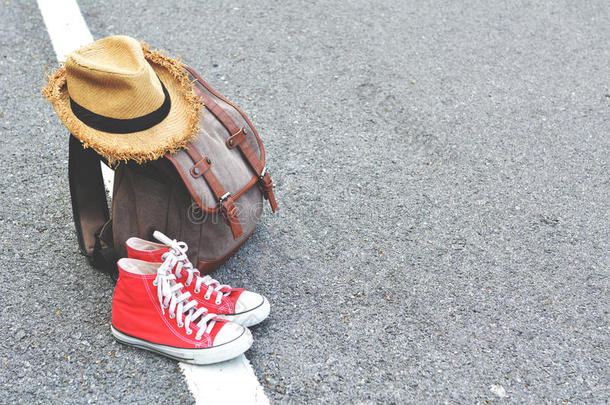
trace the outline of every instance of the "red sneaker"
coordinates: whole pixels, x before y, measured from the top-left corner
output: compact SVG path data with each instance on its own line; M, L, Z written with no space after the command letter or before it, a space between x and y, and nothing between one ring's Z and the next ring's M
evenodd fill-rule
M270 312L270 305L267 299L260 294L222 284L209 276L201 277L199 272L189 260L186 254L188 248L185 242L178 242L169 238L160 232L155 231L153 236L162 243L152 242L133 237L126 241L128 257L153 262L160 262L165 259L173 262L173 268L177 281L184 284L186 289L200 305L213 312L220 318L236 322L246 327L255 325L266 319Z
M209 364L231 359L243 353L252 346L252 335L248 329L238 324L221 319L203 307L199 307L188 291L183 290L183 285L177 281L172 269L175 265L175 260L167 260L161 264L126 258L118 260L119 276L113 297L112 312L112 332L117 341L148 350L185 362L195 364Z

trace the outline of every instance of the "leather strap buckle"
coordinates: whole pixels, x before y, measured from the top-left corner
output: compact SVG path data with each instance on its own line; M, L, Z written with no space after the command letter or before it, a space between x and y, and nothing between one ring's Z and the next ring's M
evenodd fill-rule
M260 185L264 192L265 198L268 199L268 195L273 192L274 185L272 180L270 176L268 175L266 166L265 166L258 177L259 186Z
M228 192L219 198L218 203L219 208L222 209L223 206L224 208L224 204L223 203L232 195L230 194L232 193Z
M243 230L238 219L237 208L230 194L232 193L228 192L221 196L218 201L218 205L219 211L231 229L234 239L238 238L243 234Z
M232 193L228 192L219 198L218 203L218 208L225 221L230 225L234 220L235 215L236 217L236 208L232 201L229 200Z
M258 181L259 185L262 190L264 198L269 200L273 212L277 211L277 203L275 199L274 192L273 193L274 186L273 182L267 171L266 165L258 177Z
M259 181L264 181L264 178L267 172L267 168L265 165L262 170L259 176L258 177Z

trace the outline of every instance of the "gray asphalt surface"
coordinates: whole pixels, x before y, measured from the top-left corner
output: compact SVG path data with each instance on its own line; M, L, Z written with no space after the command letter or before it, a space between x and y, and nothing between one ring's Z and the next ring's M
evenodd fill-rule
M252 2L236 1L106 2L78 1L95 39L116 33L134 36L183 60L253 117L266 146L281 208L275 217L267 209L256 235L215 275L223 281L264 293L273 304L269 321L254 330L255 343L247 356L272 403L608 403L610 396L610 280L610 190L608 161L610 157L610 6L607 1L471 2L357 1L347 2ZM49 105L39 95L45 68L57 64L35 2L9 2L0 4L0 204L2 308L0 381L2 402L192 402L175 362L116 344L109 333L112 282L92 269L77 252L67 185L67 134Z

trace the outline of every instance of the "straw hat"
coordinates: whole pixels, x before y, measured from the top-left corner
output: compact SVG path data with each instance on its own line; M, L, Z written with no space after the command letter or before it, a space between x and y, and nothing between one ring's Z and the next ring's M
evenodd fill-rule
M110 162L133 159L139 163L159 158L167 152L174 152L194 138L198 130L199 114L201 103L193 92L192 84L180 61L170 58L161 52L149 50L147 46L127 36L112 36L91 43L72 53L67 59L63 67L48 77L49 84L41 91L52 104L61 121L73 135L81 141L84 147L91 147Z

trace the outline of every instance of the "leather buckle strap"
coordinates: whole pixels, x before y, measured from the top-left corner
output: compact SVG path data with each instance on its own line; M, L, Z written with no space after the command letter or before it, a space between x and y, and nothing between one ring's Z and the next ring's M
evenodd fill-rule
M204 158L193 144L189 143L187 146L186 151L195 164L191 167L190 172L192 176L196 178L203 176L205 180L218 202L218 208L230 227L234 238L237 239L244 233L239 220L236 207L230 193L225 190L211 169L212 162L208 157Z
M259 177L259 183L263 191L264 198L268 200L271 206L272 212L276 212L277 208L277 203L273 192L274 186L273 182L268 173L267 173L266 166L261 173Z
M239 221L237 213L237 208L232 197L231 198L231 193L227 192L227 193L220 197L218 201L218 206L220 211L227 223L230 227L235 240L243 234L243 229Z
M226 144L229 149L232 149L237 146L246 160L257 175L265 198L265 199L269 200L273 213L278 209L273 190L273 183L267 171L266 167L257 156L246 139L249 130L242 126L242 128L226 140Z
M274 192L273 193L274 186L273 182L270 176L267 171L267 167L265 166L258 177L259 184L263 192L264 198L268 200L274 213L277 209L277 203L275 199Z

